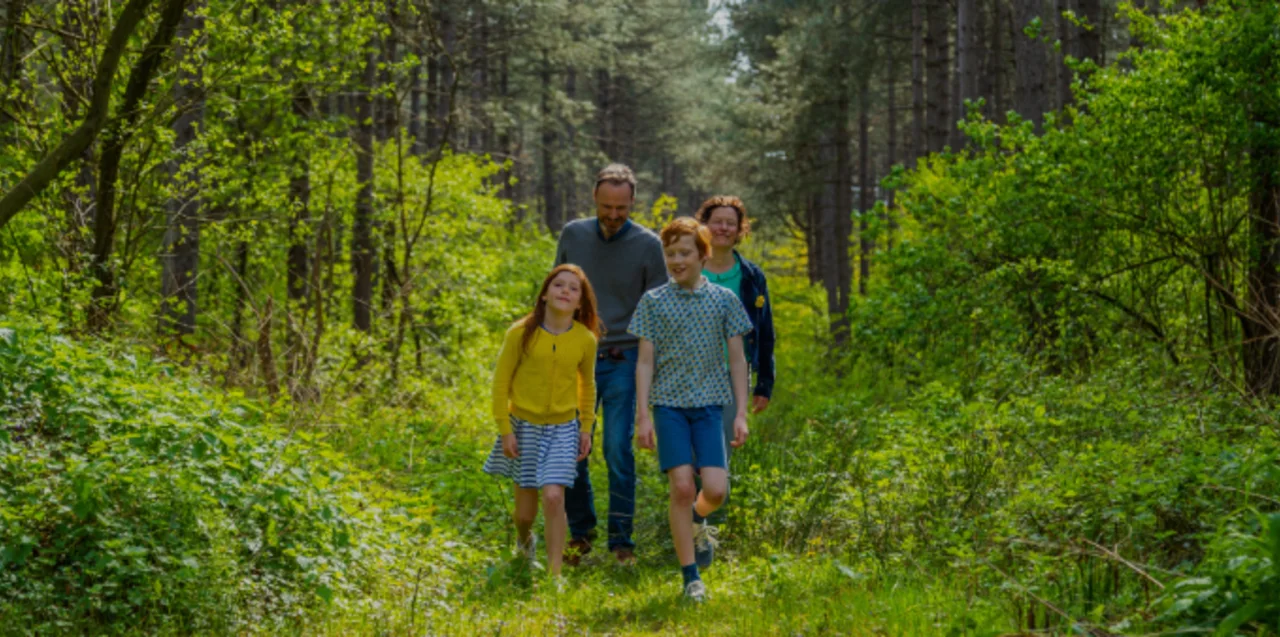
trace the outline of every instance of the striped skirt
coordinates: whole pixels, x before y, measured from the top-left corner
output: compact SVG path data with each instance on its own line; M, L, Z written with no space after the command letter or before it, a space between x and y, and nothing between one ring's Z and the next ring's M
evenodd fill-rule
M498 436L483 469L487 473L512 479L519 487L538 489L546 485L558 485L571 486L575 483L579 438L579 421L575 419L567 423L548 425L531 424L512 415L510 419L520 453L516 459L503 456L501 436Z

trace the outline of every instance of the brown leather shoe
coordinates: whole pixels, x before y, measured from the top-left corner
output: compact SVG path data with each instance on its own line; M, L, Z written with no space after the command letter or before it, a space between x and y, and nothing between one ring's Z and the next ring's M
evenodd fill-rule
M571 566L578 566L584 556L591 552L592 548L590 541L584 538L572 538L566 547L564 554L564 564Z
M613 552L617 563L622 566L634 566L636 562L636 558L633 550L625 547L617 547Z

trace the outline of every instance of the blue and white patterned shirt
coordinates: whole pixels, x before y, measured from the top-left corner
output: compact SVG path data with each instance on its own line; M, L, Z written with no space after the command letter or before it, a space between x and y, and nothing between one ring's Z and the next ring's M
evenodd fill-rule
M704 275L693 290L685 290L673 281L649 291L641 299L630 322L629 333L652 342L655 350L655 367L649 402L655 405L684 408L731 404L734 398L724 352L728 338L750 333L752 326L742 304L733 292L721 286L710 284Z

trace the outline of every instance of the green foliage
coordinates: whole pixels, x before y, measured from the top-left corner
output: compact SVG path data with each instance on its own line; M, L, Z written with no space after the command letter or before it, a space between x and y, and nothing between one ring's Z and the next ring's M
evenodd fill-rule
M277 415L243 399L204 390L183 373L129 355L84 348L38 328L6 321L0 331L0 477L0 613L10 625L27 625L40 632L61 633L85 630L234 631L299 621L310 608L359 596L392 569L427 546L415 529L426 521L426 502L386 491L309 432L275 426Z

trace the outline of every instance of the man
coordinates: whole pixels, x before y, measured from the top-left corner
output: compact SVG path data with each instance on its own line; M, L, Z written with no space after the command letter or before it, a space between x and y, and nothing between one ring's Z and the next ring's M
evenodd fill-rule
M593 190L596 218L578 219L565 225L558 240L555 264L572 263L582 267L596 293L598 313L607 331L599 343L596 368L597 406L603 405L603 446L609 474L608 547L620 564L628 565L634 562L633 520L635 509L635 460L632 446L635 418L635 380L638 338L627 332L634 310L645 292L668 281L661 242L652 231L628 220L635 198L636 179L630 167L614 163L598 172ZM575 565L580 557L590 551L597 521L587 459L578 462L576 482L566 493L566 509L571 536L565 562Z

